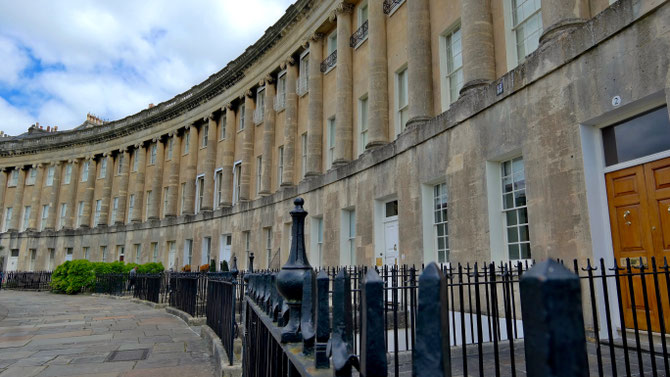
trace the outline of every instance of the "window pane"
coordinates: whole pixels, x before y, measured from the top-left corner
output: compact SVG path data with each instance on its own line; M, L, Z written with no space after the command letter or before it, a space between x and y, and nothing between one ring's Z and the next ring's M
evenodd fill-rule
M517 244L513 244L508 246L509 254L510 259L513 260L519 259L519 245Z
M515 201L516 207L525 206L526 204L526 198L525 191L520 191L515 193Z
M530 245L529 243L524 243L519 245L520 247L520 259L529 259L531 258L531 254Z
M398 201L397 200L386 203L386 217L390 217L399 215L398 214Z
M514 243L519 241L518 238L518 234L517 227L509 227L511 228L507 228L507 234L508 240L507 238L508 243Z
M517 223L516 212L514 211L507 211L506 214L507 225L509 226L518 224Z
M667 107L666 105L615 125L604 128L602 132L605 154L606 165L608 166L642 157L670 149L670 120Z
M529 241L528 226L526 225L527 226L523 226L519 227L520 239L522 241Z
M517 210L519 221L520 224L524 224L528 223L527 214L527 210L526 208L522 208L522 209Z
M512 208L514 207L513 194L505 194L503 197L503 208L505 209Z

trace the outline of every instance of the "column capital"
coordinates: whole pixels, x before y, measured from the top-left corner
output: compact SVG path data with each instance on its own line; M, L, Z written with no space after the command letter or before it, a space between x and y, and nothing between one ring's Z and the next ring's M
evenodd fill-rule
M136 150L137 150L143 147L144 142L142 142L134 144L133 148Z
M252 89L248 89L245 93L246 98L247 97L252 98L254 97L253 91Z
M273 78L272 74L268 73L264 78L263 80L265 81L265 85L270 85L274 83L274 76Z
M60 166L62 161L53 161L49 163L49 166Z
M73 164L78 164L80 159L78 158L71 158L73 159L68 159L68 163Z
M32 164L32 166L30 167L35 168L41 168L45 165L42 163L35 163L37 164Z
M321 40L325 37L325 34L320 32L315 32L309 39L308 43L312 41L315 42Z
M211 113L206 117L206 121L215 121L217 120L217 116L216 115L218 111L217 112L213 112Z
M233 103L231 102L225 105L226 112L231 111L233 110Z
M343 1L336 7L335 12L337 15L342 14L349 14L353 13L354 8L354 4L348 3Z

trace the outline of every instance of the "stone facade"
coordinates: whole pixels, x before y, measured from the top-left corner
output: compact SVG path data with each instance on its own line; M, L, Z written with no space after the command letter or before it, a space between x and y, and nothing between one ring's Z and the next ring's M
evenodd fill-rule
M288 256L291 200L302 195L308 212L306 236L311 263L324 265L398 263L418 264L435 260L466 261L608 257L609 222L597 209L604 192L589 182L593 157L602 153L588 136L593 130L647 109L665 105L670 97L670 2L658 0L620 0L610 6L605 0L541 1L541 22L552 22L534 36L538 49L516 58L518 41L511 25L512 0L468 0L461 19L458 0L362 1L298 0L274 26L239 58L201 84L167 102L121 120L74 130L0 140L0 246L6 269L16 253L15 269L52 269L70 253L75 258L118 260L122 249L127 262L158 260L178 270L188 262L187 245L192 244L192 266L236 254L240 268L246 267L248 252L255 253L257 267L279 267ZM511 255L502 208L501 162L522 160L528 227L530 255ZM435 193L447 204L448 246L436 241ZM450 58L457 37L462 43L464 90L453 86ZM355 33L369 14L369 37L351 47L347 36ZM335 47L339 53L334 67L321 70L321 63ZM355 232L349 237L349 219L355 219ZM210 244L210 258L203 256L207 237ZM224 244L231 235L230 255ZM22 218L29 205L29 220Z

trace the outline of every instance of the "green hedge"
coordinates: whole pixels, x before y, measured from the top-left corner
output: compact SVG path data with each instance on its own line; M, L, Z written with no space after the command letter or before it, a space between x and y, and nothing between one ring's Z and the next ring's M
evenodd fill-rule
M147 263L142 265L138 265L133 263L128 264L118 261L109 263L101 262L90 262L87 260L76 260L72 261L67 261L57 267L52 274L51 285L53 291L58 293L75 294L80 293L84 288L92 287L95 283L96 276L107 274L118 274L127 273L134 267L138 267L137 272L141 274L152 274L161 273L164 269L162 263Z

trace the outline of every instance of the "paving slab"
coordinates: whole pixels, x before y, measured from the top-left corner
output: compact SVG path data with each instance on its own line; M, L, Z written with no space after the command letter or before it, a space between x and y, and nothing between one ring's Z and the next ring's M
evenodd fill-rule
M199 329L192 329L180 319L161 310L128 301L87 295L70 296L53 294L46 292L3 291L0 295L0 308L6 315L0 318L0 377L34 376L43 377L119 377L150 376L171 377L209 377L214 376L213 362L205 343L198 335ZM145 359L112 361L110 355L116 351L143 350L147 350Z

